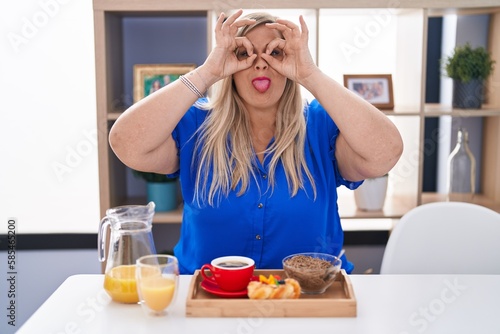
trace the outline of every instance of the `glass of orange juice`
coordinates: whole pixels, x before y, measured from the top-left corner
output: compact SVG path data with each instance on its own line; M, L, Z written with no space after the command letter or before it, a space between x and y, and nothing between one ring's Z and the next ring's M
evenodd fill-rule
M176 257L169 255L156 254L158 255L149 255L141 257L136 261L136 278L137 290L139 298L139 302L146 313L150 315L160 316L166 314L169 306L174 302L178 285L179 270L178 269L178 261Z

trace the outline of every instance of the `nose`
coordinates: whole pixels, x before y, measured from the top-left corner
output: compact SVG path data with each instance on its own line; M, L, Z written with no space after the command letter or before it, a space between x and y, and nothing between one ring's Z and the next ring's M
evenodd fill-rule
M259 53L257 57L254 64L254 68L258 70L260 70L267 69L269 65L268 64L261 56L262 53Z

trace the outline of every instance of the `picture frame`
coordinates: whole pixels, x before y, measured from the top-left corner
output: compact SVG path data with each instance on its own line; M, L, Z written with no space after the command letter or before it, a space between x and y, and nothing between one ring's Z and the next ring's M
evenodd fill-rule
M380 109L393 109L394 107L393 87L391 74L344 74L344 86L376 107Z
M134 103L138 101L164 86L178 79L182 75L188 73L196 68L196 64L135 64L133 67L133 79L134 83L133 88L133 93Z

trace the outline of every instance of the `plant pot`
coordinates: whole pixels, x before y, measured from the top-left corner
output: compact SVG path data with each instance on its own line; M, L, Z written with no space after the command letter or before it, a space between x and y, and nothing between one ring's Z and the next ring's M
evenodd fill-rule
M147 182L147 196L148 202L153 201L156 206L155 210L158 212L170 211L177 208L177 194L178 182L177 181L173 182Z
M455 79L453 82L453 101L452 103L454 108L467 109L480 109L482 105L483 97L483 80L473 79L466 83Z
M378 178L366 179L361 186L357 188L354 192L355 202L358 209L366 211L377 211L382 210L385 202L388 184L388 176L384 176Z

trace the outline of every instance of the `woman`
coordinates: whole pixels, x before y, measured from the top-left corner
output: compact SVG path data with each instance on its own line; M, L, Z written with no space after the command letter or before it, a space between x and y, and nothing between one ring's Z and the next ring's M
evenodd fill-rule
M338 213L336 188L342 184L354 190L363 179L383 175L395 165L402 151L402 142L399 132L383 113L327 76L314 64L308 48L308 28L300 16L300 27L289 21L278 19L264 13L255 13L239 19L242 14L241 9L228 17L221 13L215 28L215 47L203 65L130 107L116 122L110 132L110 143L117 156L130 168L165 174L179 174L185 203L180 240L173 251L179 260L182 273L191 273L218 256L241 255L253 258L258 268L282 268L281 260L287 255L298 252L317 251L338 254L343 246L343 234ZM299 84L309 90L316 99L309 104L302 103ZM343 257L343 267L349 273L354 266ZM213 85L210 99L199 98Z

